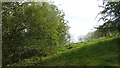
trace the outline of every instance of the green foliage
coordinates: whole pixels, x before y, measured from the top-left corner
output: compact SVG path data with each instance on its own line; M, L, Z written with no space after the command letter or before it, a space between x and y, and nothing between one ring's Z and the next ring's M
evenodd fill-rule
M102 32L101 29L99 29L92 32L89 32L85 37L85 41L88 41L97 39L101 37L108 36L106 35L107 33L106 32ZM104 31L105 31L105 30L104 29Z
M98 20L103 20L104 22L104 24L99 26L100 27L95 27L97 30L89 34L88 32L89 38L86 34L87 38L87 39L91 40L89 39L95 39L101 37L108 36L119 35L120 33L120 9L119 5L120 7L120 2L111 2L103 1L103 5L99 7L101 7L105 9L103 10L98 14L103 16Z
M109 2L103 1L103 5L99 7L101 7L105 9L99 13L102 15L103 15L100 19L101 21L101 18L104 22L104 24L98 27L97 26L97 30L101 33L101 36L107 36L116 35L120 34L120 9L119 5L120 7L120 2Z
M64 46L59 49L60 50L58 51L62 53L58 53L56 55L49 57L43 58L43 61L42 62L38 61L41 59L39 57L35 57L35 56L24 60L18 63L12 65L15 66L35 66L33 65L38 66L116 66L120 65L118 63L118 44L120 44L120 36L113 36L111 37L105 37L90 41L86 42L74 43L67 45ZM70 47L72 47L71 49L67 49Z
M64 13L57 8L58 7L54 5L47 2L27 2L23 3L15 2L3 2L2 4L2 8L4 12L3 12L2 16L3 20L3 56L3 65L11 64L22 60L22 59L30 57L36 55L42 57L46 57L44 56L49 55L53 53L56 46L58 46L62 45L66 43L68 38L68 28L67 23L64 19Z

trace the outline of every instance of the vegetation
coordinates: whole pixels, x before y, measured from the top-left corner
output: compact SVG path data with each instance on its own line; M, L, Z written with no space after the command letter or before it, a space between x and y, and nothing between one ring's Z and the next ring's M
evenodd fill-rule
M86 42L80 43L82 42L77 43L73 43L68 45L62 46L62 47L58 49L58 53L56 55L44 58L42 62L38 61L41 59L38 57L36 57L34 56L30 58L25 59L17 63L13 64L14 67L14 65L17 66L22 66L20 65L27 66L35 66L33 65L38 66L72 66L70 65L75 66L116 66L120 65L118 63L118 44L120 44L120 42L118 42L120 39L120 35L119 37L115 36L111 37L106 37L100 38L96 40Z
M120 2L107 2L105 1L102 6L99 6L104 8L105 9L99 13L105 15L99 19L104 21L104 24L98 27L96 27L96 31L88 33L89 34L84 37L85 36L79 38L79 40L83 42L80 42L68 44L70 41L70 36L68 32L69 28L67 24L69 22L63 19L65 15L63 11L59 10L57 6L56 7L53 3L45 2L22 2L24 3L16 2L2 2L2 7L3 11L2 16L2 26L3 24L2 31L2 38L3 42L2 44L3 60L2 65L5 66L72 66L70 65L77 66L117 66L119 65L118 60L119 52L119 48L118 44L120 44L120 6Z
M4 12L3 12L2 16L3 20L3 29L2 33L3 37L3 59L6 59L4 60L3 61L3 65L11 64L21 60L25 58L27 58L35 55L42 56L40 57L45 56L51 54L55 53L54 52L55 47L62 45L65 45L63 44L67 43L68 37L68 28L67 23L64 19L64 14L62 11L58 10L57 6L54 5L47 2L27 2L23 3L15 2L3 2L2 4L2 8ZM17 59L14 59L15 58Z
M102 16L99 20L99 21L102 20L104 21L104 24L99 26L100 27L95 27L96 29L97 30L93 32L89 32L85 37L85 40L90 40L97 39L97 38L109 36L120 35L120 9L119 5L120 7L120 2L113 2L103 1L103 5L100 5L101 8L103 8L105 9L98 14L98 15L102 15Z

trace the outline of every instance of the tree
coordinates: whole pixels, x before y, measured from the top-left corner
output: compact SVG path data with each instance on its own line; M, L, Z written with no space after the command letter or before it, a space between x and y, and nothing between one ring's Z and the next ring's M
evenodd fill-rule
M24 23L22 19L22 16L20 20L20 16L25 15L21 13L23 12L23 9L19 6L22 6L18 4L20 3L15 2L17 3L14 3L10 2L12 3L3 2L2 4L2 8L4 12L2 14L2 26L3 24L2 31L2 37L3 43L2 47L4 48L2 48L3 52L2 50L3 54L3 59L6 59L4 60L3 61L3 65L7 65L5 64L16 62L16 59L13 58L18 57L17 55L22 54L17 52L22 51L21 49L22 49L24 45L25 47L25 39L24 39L25 37L23 33L21 31L25 30L24 29L23 23ZM22 11L18 11L21 10L22 10Z
M30 57L36 55L42 57L49 55L53 53L56 46L62 45L66 43L68 39L69 35L68 37L68 27L67 23L64 19L64 13L58 9L56 5L46 2L26 2L22 3L16 2L3 2L2 4L2 8L4 11L2 14L3 27L2 32L3 30L2 36L3 34L3 59L6 59L4 60L3 61L3 65L11 64L19 61L25 58Z
M79 40L80 42L84 42L85 40L85 36L79 36Z
M111 2L103 1L103 5L99 7L101 7L105 9L99 13L105 16L103 16L99 19L101 20L102 19L105 23L97 28L100 32L103 32L103 36L107 36L120 34L120 6L119 8L120 4L120 0L119 2Z

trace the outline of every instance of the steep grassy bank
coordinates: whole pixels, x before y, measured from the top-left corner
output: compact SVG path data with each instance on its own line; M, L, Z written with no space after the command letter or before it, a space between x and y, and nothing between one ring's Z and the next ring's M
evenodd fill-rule
M35 66L39 65L46 66L71 66L69 65L78 66L116 66L120 65L118 63L118 53L119 49L118 45L120 44L120 37L116 37L118 36L114 37L106 37L95 40L87 41L88 42L83 42L73 43L68 45L62 46L62 47L58 49L58 53L56 55L45 58L44 57L42 62L40 62L40 58L39 57L35 57L35 56L24 60L19 62L15 64L12 65L22 66L35 65Z

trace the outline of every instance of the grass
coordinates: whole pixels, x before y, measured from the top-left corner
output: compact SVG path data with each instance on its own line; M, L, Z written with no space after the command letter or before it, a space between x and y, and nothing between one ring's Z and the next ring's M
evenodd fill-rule
M17 66L116 66L120 65L118 63L118 53L119 49L118 45L120 44L120 37L115 36L113 37L106 37L100 38L96 40L86 41L88 42L82 42L74 43L66 45L60 47L55 55L44 58L43 58L42 62L40 62L40 58L35 56L30 58L25 59L17 63L13 64L14 67L14 65Z

